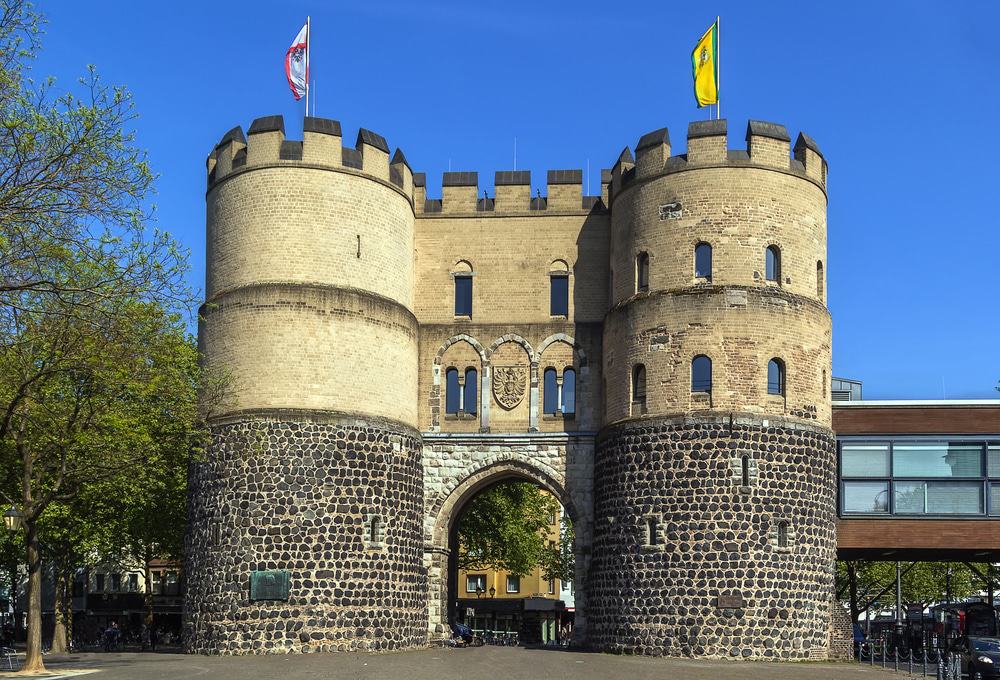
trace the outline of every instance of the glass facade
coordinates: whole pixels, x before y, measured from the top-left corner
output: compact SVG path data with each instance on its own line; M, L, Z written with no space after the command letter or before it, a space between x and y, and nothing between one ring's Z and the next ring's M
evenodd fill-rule
M968 440L944 440L925 438L893 439L842 439L839 444L840 509L841 515L948 516L1000 516L1000 442Z

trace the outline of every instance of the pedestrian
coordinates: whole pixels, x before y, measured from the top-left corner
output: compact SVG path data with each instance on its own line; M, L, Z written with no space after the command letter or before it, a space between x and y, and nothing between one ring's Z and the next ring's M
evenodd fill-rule
M149 640L152 652L155 652L158 640L158 633L156 628L152 627L149 632Z

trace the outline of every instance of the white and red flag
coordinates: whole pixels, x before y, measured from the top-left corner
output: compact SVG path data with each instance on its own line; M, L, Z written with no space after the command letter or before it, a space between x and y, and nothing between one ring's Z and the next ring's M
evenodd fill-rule
M286 53L285 62L285 69L287 80L296 101L300 100L306 94L308 85L308 53L309 25L308 20L298 33Z

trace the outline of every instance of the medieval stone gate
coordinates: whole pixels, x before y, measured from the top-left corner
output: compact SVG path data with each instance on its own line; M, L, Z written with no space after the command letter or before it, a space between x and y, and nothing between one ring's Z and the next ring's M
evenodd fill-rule
M580 639L586 636L586 581L592 537L593 477L594 440L592 435L552 434L502 435L480 434L458 435L424 434L424 448L425 556L428 590L428 631L431 638L448 632L448 598L457 598L457 593L449 593L448 582L450 557L449 536L464 506L482 490L502 480L519 479L534 482L549 491L562 503L574 524L576 634Z

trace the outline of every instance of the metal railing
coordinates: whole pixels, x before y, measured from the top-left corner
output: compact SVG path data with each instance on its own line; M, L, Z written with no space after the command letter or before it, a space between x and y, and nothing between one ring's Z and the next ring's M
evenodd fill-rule
M912 676L933 677L939 680L962 680L961 661L959 655L931 645L927 645L914 649L894 644L887 638L854 643L854 659L859 663L899 672L905 672Z

